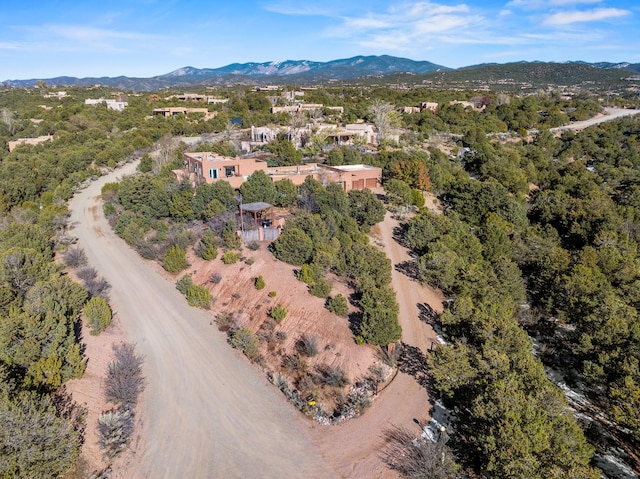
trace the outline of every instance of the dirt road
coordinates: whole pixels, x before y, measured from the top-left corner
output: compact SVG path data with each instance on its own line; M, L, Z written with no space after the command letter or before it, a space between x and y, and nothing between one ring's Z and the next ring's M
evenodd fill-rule
M99 196L102 184L134 171L135 165L131 164L103 177L75 196L70 204L73 230L93 267L112 284L111 303L130 340L136 343L139 352L145 356L144 372L147 378L147 388L139 408L143 429L135 432L140 439L134 456L130 460L126 471L116 471L115 476L131 478L279 478L283 477L328 478L338 476L309 442L304 423L263 375L226 344L224 338L211 323L208 313L189 307L173 283L160 277L143 260L112 232L104 217Z
M314 426L316 434L314 441L344 478L375 478L398 477L382 461L379 454L385 443L383 431L393 425L403 427L419 436L420 430L416 421L424 425L429 418L430 403L426 389L417 381L422 378L422 372L418 372L418 377L400 371L391 384L387 387L364 415L330 429ZM427 303L436 311L441 312L444 298L440 292L416 282L395 267L392 273L392 281L399 305L399 318L403 329L402 342L424 353L437 338L431 327L419 319L419 305ZM379 224L380 238L384 244L384 250L395 266L411 260L408 250L397 243L393 238L394 230L400 224L387 213L383 222Z
M610 121L626 116L636 115L640 114L640 110L634 109L627 109L605 108L604 111L604 115L591 118L587 120L572 123L548 130L553 134L568 130L581 130L590 126L605 122Z

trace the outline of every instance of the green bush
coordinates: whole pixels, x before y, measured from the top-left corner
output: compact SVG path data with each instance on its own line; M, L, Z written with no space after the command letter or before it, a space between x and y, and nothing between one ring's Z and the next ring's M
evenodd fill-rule
M240 248L242 241L237 232L237 226L235 221L228 221L225 225L223 229L222 235L224 246L228 249L233 249Z
M284 228L282 233L279 237L273 244L274 254L280 260L293 265L302 265L310 259L313 252L314 245L312 240L302 229L295 227Z
M254 285L257 290L261 290L265 288L266 284L264 278L260 274L255 280Z
M253 251L257 251L260 247L260 243L257 241L252 241L247 244L247 246L248 248Z
M211 294L209 290L205 286L199 285L193 285L187 290L186 297L189 305L205 309L210 309L211 303Z
M98 335L110 325L112 317L112 312L107 302L102 298L97 296L88 300L84 307L83 312L88 321L89 328L92 335Z
M187 274L186 274L179 279L176 284L176 288L184 295L186 295L188 290L194 285L191 275Z
M189 266L186 257L186 251L178 245L174 244L169 249L165 258L163 266L165 270L171 273L177 273L185 269Z
M281 305L276 305L271 308L269 312L269 316L279 323L280 322L286 317L288 313L285 307Z
M261 356L258 348L259 344L257 336L247 327L242 327L232 332L230 336L230 342L231 346L242 351L250 360L254 362L259 361Z
M297 275L297 279L307 284L311 285L316 281L317 277L317 270L310 264L303 264Z
M328 282L323 278L319 278L314 284L309 287L309 292L313 295L320 298L327 298L330 293L332 288L329 282Z
M333 313L339 316L347 316L348 312L348 306L347 299L343 295L339 294L335 296L328 298L325 305L328 310Z
M236 263L239 259L238 253L229 251L223 254L221 258L224 264L232 264Z
M270 291L268 294L268 296L272 298L275 297L276 297L277 293L276 291Z
M425 198L422 192L418 189L412 189L411 192L411 204L416 207L420 208L424 207L425 203Z
M208 260L212 260L216 258L218 253L217 248L218 242L214 232L211 229L207 229L204 233L196 249L197 254L203 259Z

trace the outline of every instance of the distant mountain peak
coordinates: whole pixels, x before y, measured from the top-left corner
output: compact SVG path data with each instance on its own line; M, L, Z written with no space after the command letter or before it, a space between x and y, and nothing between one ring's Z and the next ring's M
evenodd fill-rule
M45 79L9 80L0 83L4 86L34 87L38 80L44 80L47 84L59 86L66 85L92 85L99 84L116 88L135 90L154 90L169 87L183 87L202 84L212 85L239 82L281 82L314 83L330 80L348 80L359 78L403 73L414 74L424 74L448 71L453 69L426 61L415 61L410 59L385 55L360 56L324 62L305 60L283 60L264 62L235 63L217 68L198 68L191 66L182 67L165 74L147 78L133 78L122 76L114 78L85 78L61 77ZM640 64L631 64L627 62L609 63L565 62L582 64L601 69L625 69L640 72ZM554 64L536 61L537 62L515 62L511 65L524 64L537 65ZM457 70L465 70L481 66L475 65Z

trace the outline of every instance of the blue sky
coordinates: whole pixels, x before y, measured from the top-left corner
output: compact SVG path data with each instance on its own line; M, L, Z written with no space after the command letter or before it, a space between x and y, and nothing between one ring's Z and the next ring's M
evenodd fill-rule
M487 62L535 61L627 61L640 64L640 2L636 0L504 0L430 1L328 0L318 1L296 0L169 0L35 1L5 0L0 11L0 79L49 78L62 75L83 77L124 75L145 77L163 74L185 66L213 68L233 63L297 60L325 61L359 55L391 55L432 62L453 68Z

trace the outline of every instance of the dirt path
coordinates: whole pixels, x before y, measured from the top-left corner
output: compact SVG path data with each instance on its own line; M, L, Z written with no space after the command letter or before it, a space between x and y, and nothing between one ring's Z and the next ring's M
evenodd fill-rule
M128 337L145 357L145 373L148 385L139 408L142 424L134 450L123 470L119 470L111 477L134 478L206 478L217 477L268 478L295 477L324 478L337 476L308 441L303 422L262 375L226 344L224 339L211 324L207 313L189 307L174 285L153 272L149 265L115 236L104 218L99 197L102 185L134 170L135 164L130 164L112 174L101 178L76 196L71 203L73 231L93 267L112 284L112 305Z
M400 372L364 415L328 430L317 425L313 427L315 434L315 441L343 477L354 478L375 478L398 477L395 473L389 470L379 457L379 452L384 446L383 431L391 425L402 426L419 434L420 430L416 422L424 424L428 421L430 405L427 392L413 376ZM402 340L405 344L418 348L424 353L436 340L435 334L431 327L419 319L419 304L427 303L438 312L442 311L443 296L438 292L411 279L394 267L392 275L392 283L397 295L399 306L399 317L403 329ZM384 251L395 265L411 260L408 251L393 239L393 231L400 224L387 213L384 222L380 224L380 238L384 244Z

